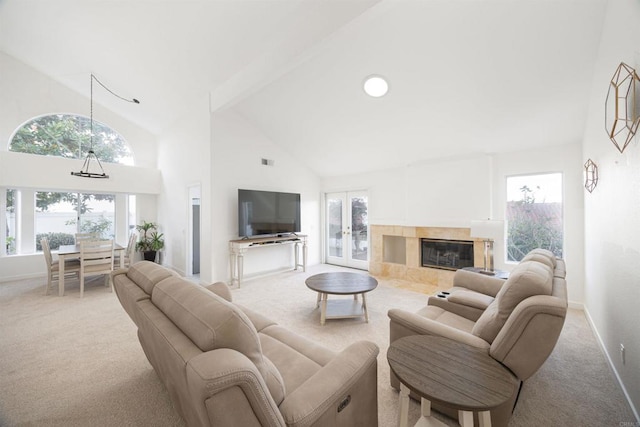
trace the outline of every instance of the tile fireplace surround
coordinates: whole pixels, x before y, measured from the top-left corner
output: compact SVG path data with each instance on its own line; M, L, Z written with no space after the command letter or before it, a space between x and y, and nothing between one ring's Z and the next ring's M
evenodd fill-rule
M373 275L421 283L444 289L452 287L454 271L421 266L420 238L474 241L474 266L483 266L483 240L470 238L470 228L418 227L379 225L370 225L372 251L369 266L369 272Z

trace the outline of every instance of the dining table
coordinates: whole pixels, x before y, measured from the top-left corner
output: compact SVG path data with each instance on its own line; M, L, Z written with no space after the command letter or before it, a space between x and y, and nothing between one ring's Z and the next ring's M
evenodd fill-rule
M80 244L73 244L71 245L61 245L58 250L59 270L59 279L58 283L59 287L59 296L63 296L65 287L65 259L76 259L80 258ZM126 248L114 242L114 254L117 254L119 261L119 267L124 268L124 252Z

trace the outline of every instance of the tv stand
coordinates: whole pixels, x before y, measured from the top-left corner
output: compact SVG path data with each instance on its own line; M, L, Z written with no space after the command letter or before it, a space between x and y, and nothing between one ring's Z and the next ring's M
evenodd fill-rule
M300 266L306 273L307 255L307 236L298 234L288 234L286 235L279 235L266 237L252 238L244 238L229 241L231 275L230 284L232 287L236 282L239 288L243 277L243 264L244 252L252 248L288 244L294 244L295 261L294 270L297 270ZM302 243L302 265L299 261L299 247Z

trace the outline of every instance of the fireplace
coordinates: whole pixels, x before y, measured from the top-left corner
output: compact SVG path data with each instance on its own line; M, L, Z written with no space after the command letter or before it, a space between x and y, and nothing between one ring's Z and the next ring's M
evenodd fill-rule
M461 268L474 266L474 241L434 239L421 238L421 266L449 270L456 270Z

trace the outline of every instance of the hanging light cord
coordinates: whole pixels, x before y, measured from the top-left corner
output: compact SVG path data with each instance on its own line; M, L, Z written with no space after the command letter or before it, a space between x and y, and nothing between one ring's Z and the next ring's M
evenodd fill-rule
M93 152L93 92L93 82L94 80L110 93L118 98L127 102L138 104L140 103L138 99L132 98L134 99L128 99L121 96L117 94L110 89L106 86L93 74L91 74L91 83L90 87L91 97L90 122L90 152Z

